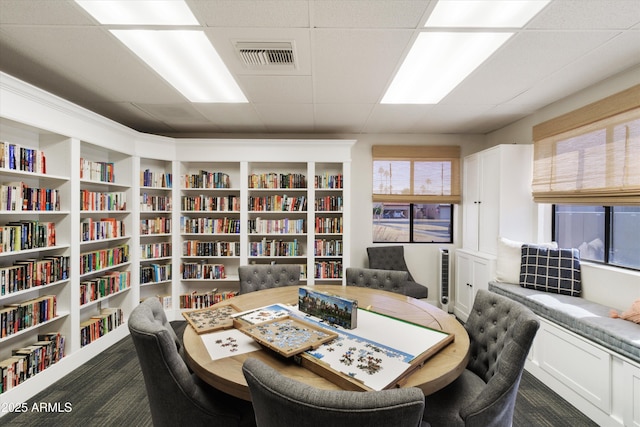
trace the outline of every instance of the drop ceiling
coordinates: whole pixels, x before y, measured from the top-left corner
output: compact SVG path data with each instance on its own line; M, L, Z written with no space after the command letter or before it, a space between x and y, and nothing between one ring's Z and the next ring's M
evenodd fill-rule
M553 102L640 64L640 0L554 0L437 105L381 105L380 100L407 52L433 8L436 1L372 0L306 0L272 1L229 0L225 1L187 0L188 5L250 101L243 104L191 104L108 32L109 27L99 24L71 0L0 0L0 70L141 132L175 136L234 134L314 134L429 133L484 134L505 126ZM295 67L255 67L245 65L235 46L239 43L290 43L294 49Z

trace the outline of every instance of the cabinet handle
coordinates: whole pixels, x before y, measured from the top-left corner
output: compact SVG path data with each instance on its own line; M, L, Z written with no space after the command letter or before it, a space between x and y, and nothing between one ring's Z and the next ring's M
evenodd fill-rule
M472 285L468 283L467 282L467 286L472 287Z

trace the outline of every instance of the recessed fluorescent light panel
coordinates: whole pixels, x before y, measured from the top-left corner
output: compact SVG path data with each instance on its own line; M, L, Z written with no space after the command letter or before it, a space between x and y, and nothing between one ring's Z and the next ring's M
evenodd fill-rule
M115 36L192 102L211 103L234 103L247 102L246 98L215 49L202 31L188 30L110 30Z
M435 28L452 27L465 28L521 28L534 16L548 4L550 0L439 0L424 27Z
M381 102L395 104L436 104L443 98L508 39L513 34L509 33L469 33L447 32L427 32L419 35L392 82Z
M102 24L109 25L199 25L197 20L185 2L176 0L76 0L77 3Z
M530 1L510 0L439 0L425 25L434 31L420 33L380 103L411 104L435 104L439 102L472 72L507 41L514 34L510 32L496 32L491 29L514 28L523 27L534 16L548 4L550 0L534 0ZM486 32L482 31L464 32L462 28L486 28Z

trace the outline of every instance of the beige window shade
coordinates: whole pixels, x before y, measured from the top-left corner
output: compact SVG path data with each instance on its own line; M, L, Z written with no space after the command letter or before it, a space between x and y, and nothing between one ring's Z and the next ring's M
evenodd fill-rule
M544 203L602 205L607 206L640 204L640 85L569 114L534 127L534 168L532 188L534 201ZM569 124L577 125L569 130Z
M454 204L460 202L460 147L454 146L373 146L372 150L373 160L373 202L414 203L439 203Z

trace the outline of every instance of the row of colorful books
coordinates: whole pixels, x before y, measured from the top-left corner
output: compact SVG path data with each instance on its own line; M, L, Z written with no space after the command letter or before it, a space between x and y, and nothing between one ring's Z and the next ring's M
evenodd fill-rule
M289 173L289 174L270 172L272 173L250 174L248 180L249 188L256 188L279 189L289 188L302 189L307 188L306 177L304 174L298 173Z
M204 234L240 234L240 220L236 218L192 218L185 216L181 216L181 233Z
M114 218L102 218L98 220L91 218L82 218L80 224L80 229L81 241L84 242L115 238L126 236L125 229L125 222Z
M315 175L314 182L315 188L324 189L343 189L343 174L335 174L325 173L320 175Z
M69 279L69 273L70 265L68 256L50 256L39 259L29 259L17 261L11 266L0 267L0 297L9 294Z
M182 256L240 256L240 242L236 241L209 241L187 240L182 243Z
M145 244L140 245L141 259L153 259L157 258L170 257L172 254L172 244L169 242L158 242Z
M170 211L172 208L172 196L164 196L152 195L145 192L141 195L140 202L140 212L166 211Z
M140 266L140 284L147 284L168 281L172 279L172 266L171 262L166 264L153 264Z
M0 361L0 394L8 391L17 386L21 383L41 372L45 369L61 360L65 355L65 337L54 331L53 333L39 334L36 342L30 345L12 350L12 356L4 360Z
M29 221L15 221L0 226L0 252L12 252L31 249L55 246L56 242L55 227L55 223L51 222Z
M35 173L46 174L46 157L44 151L36 149L24 147L18 144L0 141L0 168L12 170L16 170Z
M116 271L112 272L109 272L102 276L88 280L82 281L80 285L80 305L84 305L97 300L124 290L130 288L130 271Z
M216 188L231 188L230 176L226 173L220 172L210 172L202 170L196 174L186 174L181 177L183 188L215 189Z
M154 172L149 169L144 169L146 170L140 172L140 187L151 187L168 188L172 188L172 173Z
M224 291L220 292L216 289L205 292L193 292L189 294L184 294L180 295L180 309L197 309L209 307L217 303L237 296L238 292L236 291Z
M342 261L319 261L314 263L315 274L315 278L321 279L326 278L326 279L341 278L343 274Z
M103 308L98 315L93 316L80 324L80 345L83 347L121 326L124 322L124 318L122 310L119 308Z
M0 339L14 334L27 328L35 326L55 318L57 314L57 300L55 295L45 295L18 303L14 304L8 304L0 309Z
M249 233L260 234L301 234L306 232L306 220L297 218L263 219L258 217L258 218L248 220Z
M225 267L224 264L209 264L202 262L182 262L180 269L182 279L198 279L209 280L226 279Z
M237 195L217 196L198 195L196 196L183 196L181 200L181 211L197 211L220 212L225 212L240 211L240 199Z
M314 256L343 256L343 244L342 240L334 240L316 239L314 242Z
M165 217L156 217L158 218L140 219L140 235L166 234L171 233L171 226L172 222L171 218Z
M24 182L14 182L10 183L5 183L0 186L0 211L60 211L60 193L58 189L28 187Z
M126 210L126 192L97 192L86 190L80 190L80 211L122 211Z
M249 211L269 211L273 212L290 211L306 211L307 207L307 201L306 196L271 195L269 196L249 196Z
M327 196L316 198L315 203L315 211L342 211L343 207L343 200L342 196L338 196L332 195L334 196Z
M125 263L129 261L129 245L124 244L113 248L107 248L91 252L83 253L80 256L80 274L84 274Z
M343 219L341 215L337 217L317 217L315 220L315 233L343 233Z
M302 252L302 248L297 239L292 241L270 240L264 238L260 241L256 242L250 242L249 249L250 256L301 256Z
M80 179L90 180L111 183L115 183L115 166L113 162L108 162L92 161L81 157L80 162Z

